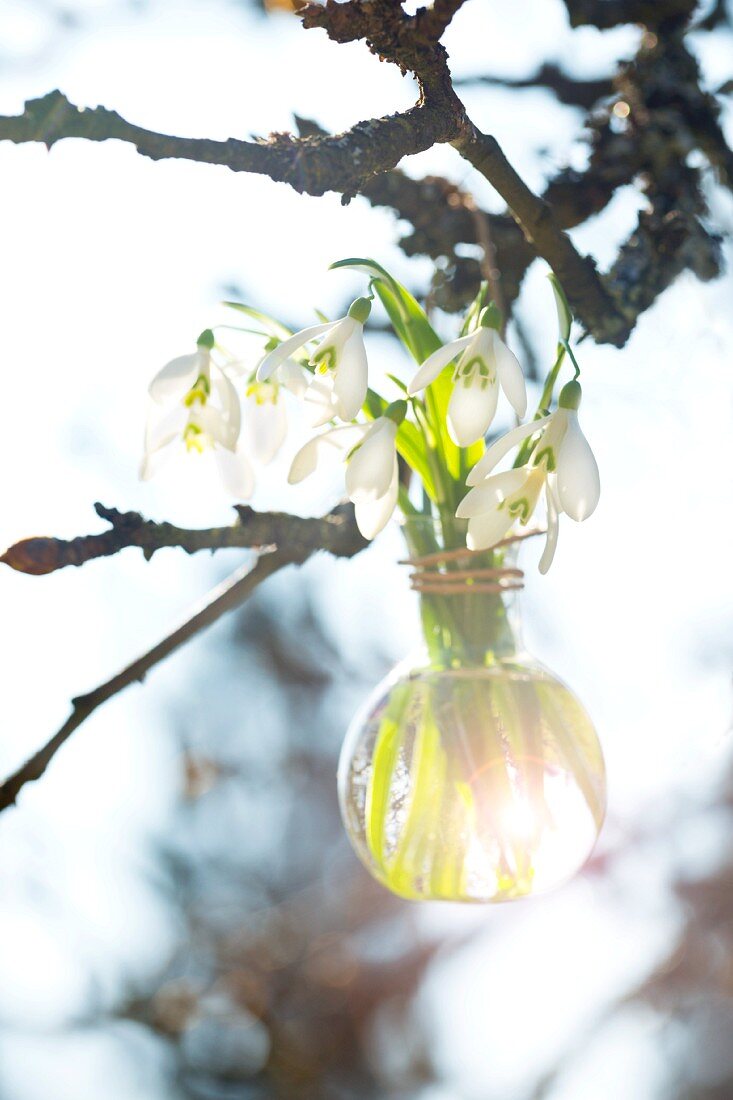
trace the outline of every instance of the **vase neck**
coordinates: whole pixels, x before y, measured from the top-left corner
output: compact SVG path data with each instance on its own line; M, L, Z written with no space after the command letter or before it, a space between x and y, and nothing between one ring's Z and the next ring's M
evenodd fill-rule
M410 555L411 585L419 594L423 634L431 665L441 668L487 667L510 660L521 650L520 620L518 594L521 587L521 572L517 566L517 543L511 543L478 553L466 552L465 526L452 519L448 533L438 523L420 518L405 521L404 532Z

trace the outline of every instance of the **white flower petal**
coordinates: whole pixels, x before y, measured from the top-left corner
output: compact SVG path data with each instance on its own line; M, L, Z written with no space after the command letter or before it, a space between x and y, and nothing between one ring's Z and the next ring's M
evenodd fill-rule
M529 478L529 472L526 467L518 467L495 475L470 490L460 503L456 512L456 519L470 519L494 509L509 496L520 490Z
M447 420L449 432L454 442L460 447L466 447L483 438L495 415L498 398L498 388L496 384L483 379L477 373L473 378L473 383L467 385L463 379L459 379L454 385L447 409Z
M217 448L215 452L217 465L222 482L227 492L236 500L249 500L254 492L255 484L254 472L250 462L242 448L238 448L234 451Z
M146 454L150 455L168 445L176 436L181 434L188 418L188 410L181 404L176 404L170 409L162 409L156 404L151 402L145 429L144 449Z
M559 406L550 416L549 422L535 448L532 458L535 463L546 457L549 468L556 469L560 448L568 427L568 410Z
M476 333L472 333L467 336L459 338L448 343L431 354L422 364L408 385L407 391L410 396L414 396L418 392L434 381L440 374L447 364L457 357L460 351L467 347L476 338Z
M238 380L245 374L250 375L252 372L252 363L244 360L229 360L218 368L218 369L229 377Z
M469 519L467 537L467 547L471 550L481 550L490 548L503 539L509 530L513 522L513 517L507 509L497 509Z
M393 468L392 475L387 492L382 496L376 499L359 499L355 504L355 516L358 528L364 537L371 540L384 528L392 515L397 504L399 488L399 478L396 454L393 459Z
M333 377L329 375L314 377L305 393L304 403L309 411L310 426L314 428L320 427L332 420L337 414L337 404L333 390Z
M312 474L317 468L320 452L322 437L314 437L298 450L292 461L287 481L291 484L297 484Z
M366 398L368 382L368 368L366 352L363 339L363 326L355 321L355 328L342 349L333 378L333 391L338 403L339 416L344 420L351 420L356 416L362 407Z
M301 366L289 358L277 368L272 380L282 385L291 393L298 397L303 397L308 387L309 381L309 377Z
M551 421L551 416L546 416L513 429L497 440L473 468L467 478L467 484L471 486L479 484L511 450L525 439L544 428Z
M267 399L258 401L254 395L245 398L243 411L244 425L244 437L248 448L254 458L263 465L267 465L275 456L283 443L287 433L287 415L283 401L276 396L274 400Z
M329 453L336 453L340 458L362 440L369 429L367 425L350 425L334 428L311 439L296 453L291 464L288 480L289 484L296 484L312 474L322 459Z
M337 367L344 348L356 331L363 335L363 325L354 318L347 315L333 323L330 333L319 342L311 358L313 366L320 358L319 353L327 348L333 349L334 353L335 364Z
M204 408L208 409L217 406L220 413L222 425L217 434L214 438L224 446L231 450L235 448L240 435L241 425L241 407L238 393L230 379L221 371L217 369L211 372L211 399Z
M165 365L154 377L149 386L149 395L158 403L180 400L192 386L201 372L206 369L208 362L208 352L202 348L193 353L175 358Z
M154 477L160 470L170 459L175 449L168 445L180 434L176 432L170 434L168 438L163 439L159 444L155 450L145 452L139 468L139 476L141 480L146 481Z
M190 411L189 422L197 426L203 434L202 443L211 445L216 444L228 450L234 450L236 446L236 439L232 441L231 431L226 418L222 411L210 404L198 407Z
M526 412L527 404L526 384L521 366L517 358L495 332L493 350L499 382L503 391L519 418L523 418Z
M565 513L577 521L583 521L596 509L600 494L600 481L598 467L592 451L579 425L577 414L572 410L567 410L567 430L560 446L557 458L557 484L559 500Z
M264 358L257 371L257 381L267 381L277 368L289 358L291 354L309 341L335 327L340 322L328 322L307 327L282 342Z
M346 488L349 498L355 502L363 500L375 500L383 497L389 488L395 460L395 439L397 426L390 418L380 417L369 428L361 444L349 460L346 472Z
M559 531L559 510L555 492L555 475L550 474L547 479L546 484L547 518L547 536L544 549L539 564L539 572L544 575L548 572L555 555Z

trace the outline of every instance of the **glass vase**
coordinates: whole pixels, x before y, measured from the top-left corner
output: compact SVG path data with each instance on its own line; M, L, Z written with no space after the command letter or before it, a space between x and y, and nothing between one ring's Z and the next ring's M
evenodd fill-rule
M464 525L452 519L447 529L431 518L408 519L403 526L419 596L424 644L420 652L398 666L382 682L350 725L341 754L338 779L341 813L350 841L368 870L391 891L405 898L477 902L502 902L546 891L568 879L584 864L595 843L605 813L605 770L599 741L586 711L569 689L522 648L517 598L522 576L516 565L517 542L478 554L466 553Z

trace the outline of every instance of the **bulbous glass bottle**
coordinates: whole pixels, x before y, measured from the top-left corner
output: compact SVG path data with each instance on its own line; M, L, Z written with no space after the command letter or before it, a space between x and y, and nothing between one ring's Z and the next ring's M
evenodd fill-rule
M496 591L500 582L484 580L488 571L500 570L503 585L519 575L505 572L516 564L516 544L471 556L470 567L450 559L434 567L442 573L469 572L472 576L451 582L460 592L424 584L420 599L424 647L385 678L352 722L341 753L338 780L342 818L353 847L369 871L391 891L408 899L501 902L543 892L567 880L584 864L595 843L605 812L605 769L599 741L585 709L564 684L522 649L516 590ZM409 518L403 526L412 559L460 545L465 533L454 520L448 533L431 518Z

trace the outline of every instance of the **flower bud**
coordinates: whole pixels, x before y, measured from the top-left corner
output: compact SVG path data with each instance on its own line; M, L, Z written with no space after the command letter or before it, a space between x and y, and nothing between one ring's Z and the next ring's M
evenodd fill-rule
M348 311L348 316L363 324L365 323L369 316L371 311L371 299L364 297L355 299Z

